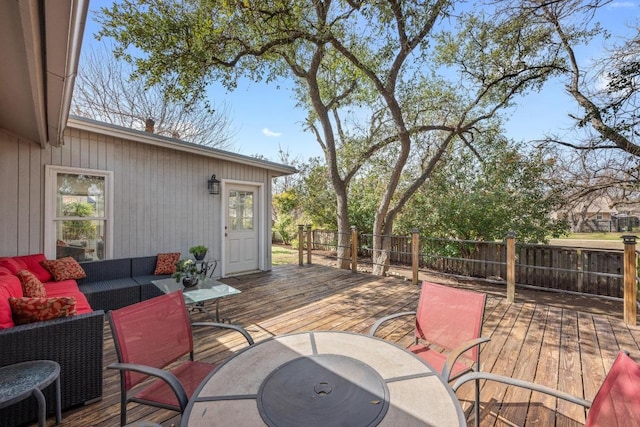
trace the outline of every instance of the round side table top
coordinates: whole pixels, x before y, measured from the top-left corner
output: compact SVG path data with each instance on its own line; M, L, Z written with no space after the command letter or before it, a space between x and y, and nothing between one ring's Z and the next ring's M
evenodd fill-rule
M31 395L35 388L41 389L49 385L59 377L60 371L60 367L57 362L46 360L34 360L0 367L0 408L5 407L18 402Z

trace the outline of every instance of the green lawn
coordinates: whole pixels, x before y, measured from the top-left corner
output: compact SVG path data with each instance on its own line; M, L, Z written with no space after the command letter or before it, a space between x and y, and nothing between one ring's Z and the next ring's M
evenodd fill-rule
M626 235L634 235L634 232L595 232L593 233L573 233L566 237L568 239L594 240L609 240L622 241L621 236Z
M279 265L297 263L299 255L298 254L298 250L291 249L290 247L286 247L273 245L272 248L272 265Z

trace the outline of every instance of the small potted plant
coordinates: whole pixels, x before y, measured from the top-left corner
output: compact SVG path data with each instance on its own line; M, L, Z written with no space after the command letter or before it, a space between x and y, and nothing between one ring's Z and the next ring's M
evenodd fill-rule
M197 285L198 282L201 275L197 266L193 260L189 259L182 259L175 263L176 268L176 272L171 275L178 283L182 280L182 284L186 287L191 287Z
M205 246L201 245L197 245L190 248L189 251L192 255L193 254L196 260L203 260L205 257L208 250L209 249Z

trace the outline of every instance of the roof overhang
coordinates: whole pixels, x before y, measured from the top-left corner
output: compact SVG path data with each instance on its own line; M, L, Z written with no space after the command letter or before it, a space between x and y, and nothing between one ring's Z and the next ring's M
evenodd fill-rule
M88 8L90 0L57 0L53 1L31 0L0 1L0 77L0 128L38 143L44 148L47 143L57 147L63 143L63 134L69 112Z
M272 177L289 175L299 172L294 167L222 150L159 135L143 131L134 130L111 124L100 122L95 120L72 115L68 117L67 127L137 142L145 144L184 152L188 152L193 154L260 168L269 170Z

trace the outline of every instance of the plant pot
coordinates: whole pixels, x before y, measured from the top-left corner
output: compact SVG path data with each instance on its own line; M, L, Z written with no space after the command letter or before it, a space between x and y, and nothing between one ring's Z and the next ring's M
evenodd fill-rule
M196 286L198 283L198 278L196 277L184 277L182 280L182 282L183 286L187 288Z
M205 258L206 254L206 252L198 254L194 254L195 259L199 261L203 260Z

